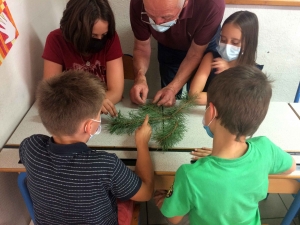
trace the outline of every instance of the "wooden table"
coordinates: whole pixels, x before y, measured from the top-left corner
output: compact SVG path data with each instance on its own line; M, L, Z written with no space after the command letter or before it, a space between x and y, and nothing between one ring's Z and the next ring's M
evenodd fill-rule
M155 189L168 189L173 182L175 173L179 166L186 163L190 163L191 156L189 152L198 147L212 147L212 140L206 133L202 125L202 119L205 110L204 106L198 106L187 113L187 124L188 130L183 140L178 143L173 149L167 152L157 151L158 145L151 140L149 144L155 173ZM271 102L268 113L264 121L254 136L259 136L263 135L267 136L276 144L286 151L300 152L300 121L287 103L277 102ZM36 105L33 105L6 144L0 154L0 172L15 172L26 171L22 164L18 164L19 157L18 152L19 145L23 139L33 134L49 134L43 126L38 115ZM87 143L89 147L93 149L104 150L108 152L114 153L129 166L134 168L136 156L135 144L133 135L113 135L109 134L105 127L108 123L108 116L102 115L102 131L100 135L94 137ZM300 178L300 171L296 171L289 175L269 175L269 193L297 193L300 186L296 179ZM121 110L123 114L136 109L136 105L132 104L129 100L124 99L116 105L117 110Z
M289 105L294 112L300 120L300 103L289 103Z

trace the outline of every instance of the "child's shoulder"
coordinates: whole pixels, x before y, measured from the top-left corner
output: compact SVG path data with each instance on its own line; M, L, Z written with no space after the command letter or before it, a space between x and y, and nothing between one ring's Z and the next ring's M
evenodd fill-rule
M252 138L251 138L246 141L248 144L250 149L254 149L257 151L263 152L267 154L268 154L271 152L281 151L283 150L279 147L268 138L264 136L260 136Z
M41 134L35 134L33 135L32 135L26 138L22 141L21 145L26 145L29 141L30 143L43 144L47 144L50 138L49 136Z
M50 43L69 43L67 42L66 42L62 33L61 29L56 29L52 31L48 34L47 38L47 42Z
M246 142L249 143L259 146L263 146L268 145L274 144L273 143L270 139L265 136L257 136L259 137L254 137L247 140Z
M56 29L52 31L48 34L48 36L53 37L63 37L61 29L57 28L59 29Z

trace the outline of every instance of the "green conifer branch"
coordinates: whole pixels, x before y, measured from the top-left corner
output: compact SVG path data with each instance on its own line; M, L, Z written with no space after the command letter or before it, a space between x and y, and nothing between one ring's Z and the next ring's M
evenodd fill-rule
M186 131L185 121L186 119L185 113L191 108L196 105L195 102L196 96L192 97L185 95L179 103L179 104L172 107L167 107L157 106L156 104L148 103L140 107L136 110L130 111L126 118L119 110L118 116L114 118L110 118L110 120L107 126L108 131L112 134L126 134L131 135L143 122L147 113L149 116L149 123L151 126L153 131L152 134L152 139L160 146L163 151L166 151L171 148L175 146L178 142L182 140Z

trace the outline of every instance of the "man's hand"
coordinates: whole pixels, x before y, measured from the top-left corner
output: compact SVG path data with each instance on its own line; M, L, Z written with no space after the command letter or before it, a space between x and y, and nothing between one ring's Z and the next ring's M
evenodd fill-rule
M149 117L147 114L143 123L135 132L135 139L137 147L139 145L149 144L148 143L151 137L152 129L149 123L148 124L149 118Z
M148 93L148 86L146 80L142 79L135 82L134 86L131 88L130 93L130 98L132 102L139 105L141 104L145 104L146 102L147 97Z
M113 117L117 116L117 111L114 105L110 100L106 98L105 100L104 98L103 104L101 109L101 113L102 113L107 115L108 113Z
M162 106L161 105L169 107L174 105L176 101L175 95L176 95L175 91L171 88L167 86L162 89L158 91L154 98L153 103L156 104L156 102L158 106Z
M218 74L230 68L229 62L228 62L221 58L215 58L212 63L211 66L212 64L212 68L216 69L216 70L215 74Z

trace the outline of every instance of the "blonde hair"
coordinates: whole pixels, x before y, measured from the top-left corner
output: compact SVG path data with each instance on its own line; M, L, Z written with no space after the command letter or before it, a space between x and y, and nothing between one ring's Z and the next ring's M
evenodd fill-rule
M38 86L36 93L36 98L39 114L43 124L50 133L56 135L73 135L78 129L79 123L86 119L94 118L98 115L105 97L105 90L99 78L92 74L82 71L74 71L70 70L62 73L49 79L41 81Z

